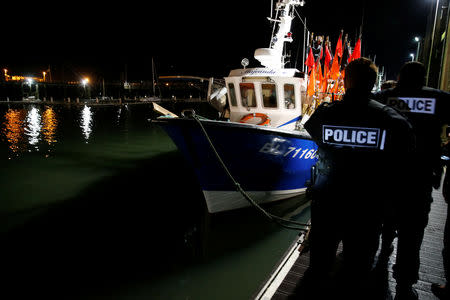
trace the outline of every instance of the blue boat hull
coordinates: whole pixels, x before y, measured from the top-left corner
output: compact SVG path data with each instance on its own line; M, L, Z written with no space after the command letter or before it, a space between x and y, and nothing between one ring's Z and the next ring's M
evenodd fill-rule
M307 183L311 178L311 168L316 162L316 156L317 146L307 134L287 132L279 129L252 125L209 120L201 121L214 146L231 173L244 189L259 203L274 201L284 199L304 193ZM161 119L156 121L167 132L179 149L194 168L205 197L209 211L213 213L248 206L247 202L237 190L219 162L198 123L192 119Z

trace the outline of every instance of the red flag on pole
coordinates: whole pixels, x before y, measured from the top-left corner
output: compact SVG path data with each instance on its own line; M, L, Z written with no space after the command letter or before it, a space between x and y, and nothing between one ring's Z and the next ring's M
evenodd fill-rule
M316 68L317 74L317 76L316 74L317 78L316 80L320 82L321 85L323 78L323 77L321 65L319 62Z
M323 76L321 81L320 86L319 88L322 93L326 93L327 92L328 78L328 69L329 69L325 64L324 69L324 76Z
M352 53L351 57L351 61L352 61L361 57L361 38L359 38L355 45L355 47Z
M308 73L310 69L311 71L314 65L314 57L311 46L309 49L309 52L306 59L305 64L308 68Z
M328 46L326 43L325 48L325 64L324 69L329 69L332 58L330 52L328 48Z
M342 29L336 46L335 56L336 54L338 57L342 57L343 52L342 41L342 36L343 32Z
M315 80L316 82L314 68L314 62L313 65L312 71L309 77L309 82L307 88L307 95L311 96L314 95L315 91Z
M330 72L330 78L334 80L337 80L339 76L340 67L338 61L338 56L336 52L334 56Z

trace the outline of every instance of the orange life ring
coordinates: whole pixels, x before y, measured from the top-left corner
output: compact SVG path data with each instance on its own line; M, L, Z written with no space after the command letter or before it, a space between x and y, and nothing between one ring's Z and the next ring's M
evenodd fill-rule
M270 119L266 114L258 113L251 113L246 115L241 118L240 123L248 123L246 122L254 118L260 118L261 120L261 122L256 125L266 126L270 124Z

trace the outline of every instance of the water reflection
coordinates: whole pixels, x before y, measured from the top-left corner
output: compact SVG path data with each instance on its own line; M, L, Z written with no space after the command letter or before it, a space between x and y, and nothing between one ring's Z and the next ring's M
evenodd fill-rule
M44 140L47 145L53 145L56 141L56 135L58 124L56 112L50 107L45 107L44 111L39 107L32 106L27 109L24 108L16 109L9 108L4 114L4 119L1 125L2 140L6 141L6 144L12 153L18 154L21 152L30 151L40 151Z
M9 108L6 112L4 116L4 120L2 133L8 143L10 149L14 154L22 150L26 147L23 142L24 136L24 126L23 126L26 115L26 109L13 109Z
M81 112L81 118L80 122L81 122L80 126L87 143L89 139L90 135L92 131L93 119L93 114L90 107L89 107L85 105L82 111Z
M118 109L117 120L117 124L120 124L120 119L122 111L122 109L120 106Z
M28 112L26 120L27 125L25 128L25 133L28 137L29 144L35 146L35 149L38 150L38 145L40 132L42 127L41 124L41 117L39 113L39 109L35 108L37 107L32 107Z
M55 136L58 123L55 111L50 107L47 107L42 116L42 133L44 136L44 140L50 145L56 142Z

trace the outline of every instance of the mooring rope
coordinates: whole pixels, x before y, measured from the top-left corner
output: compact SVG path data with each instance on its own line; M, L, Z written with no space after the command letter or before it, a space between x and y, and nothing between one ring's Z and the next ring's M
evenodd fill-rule
M265 216L279 225L285 228L290 229L301 231L309 231L310 223L303 223L287 219L274 215L270 213L265 210L249 196L233 176L227 167L219 154L216 149L203 125L200 120L198 116L192 111L192 117L199 125L209 144L220 164L231 181L232 181L236 188L249 203L258 210ZM305 226L306 228L287 225L283 223L288 223L301 226Z

